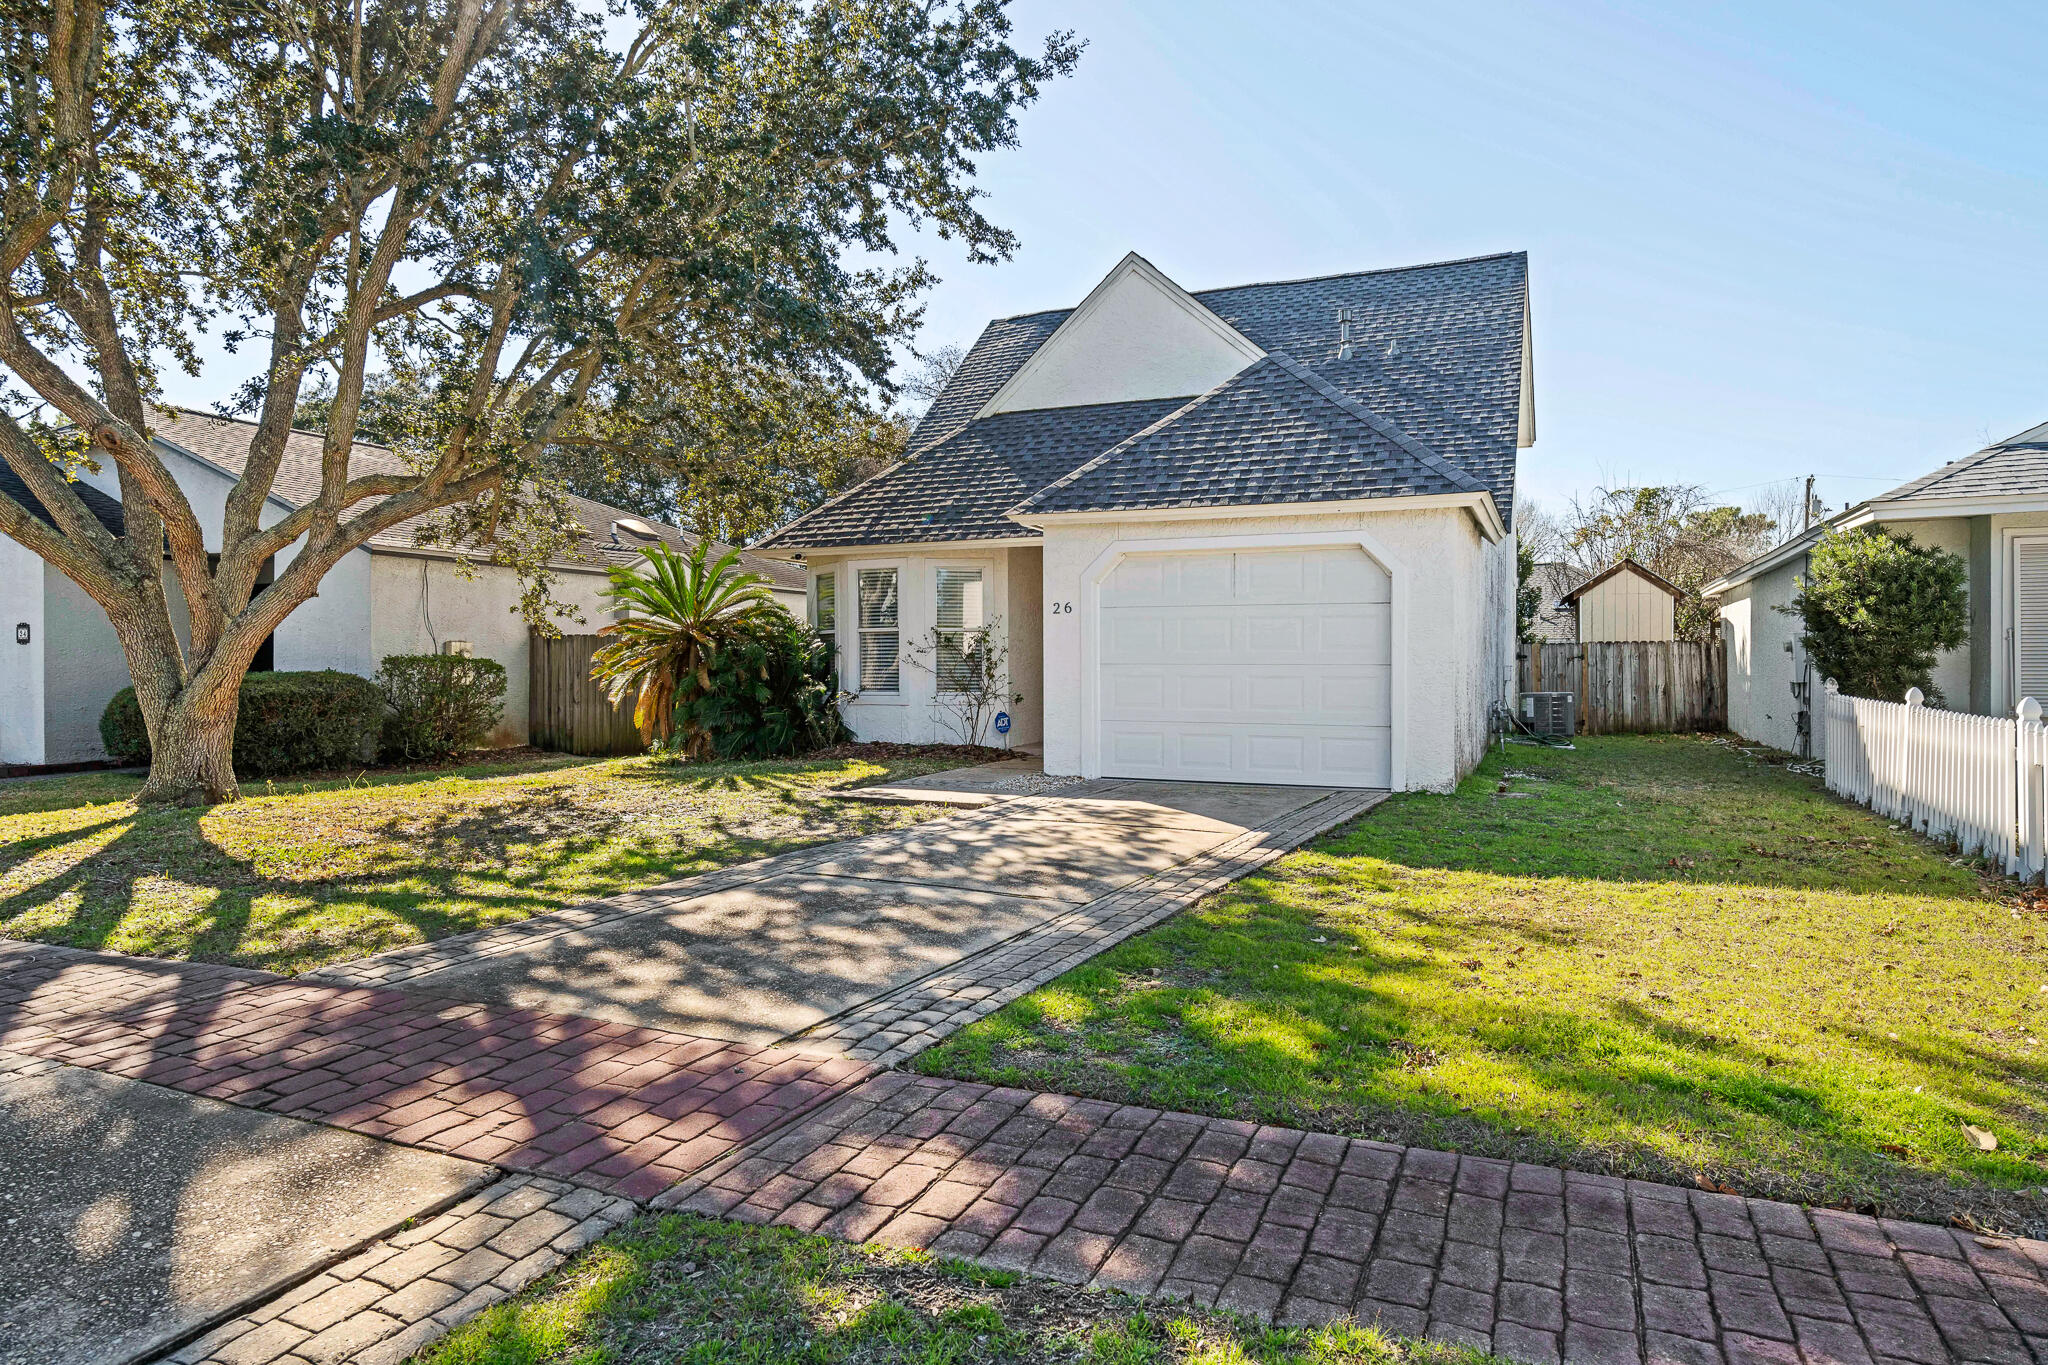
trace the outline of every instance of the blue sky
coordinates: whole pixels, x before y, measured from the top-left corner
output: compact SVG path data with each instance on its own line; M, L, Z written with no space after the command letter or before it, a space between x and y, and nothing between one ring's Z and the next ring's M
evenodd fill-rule
M921 345L969 344L989 317L1073 304L1128 250L1136 249L1189 289L1527 249L1532 258L1539 442L1522 456L1522 490L1552 504L1606 482L1692 482L1741 502L1761 483L1816 472L1830 506L1861 498L2048 417L2048 81L2048 8L2038 4L1616 4L1515 0L1401 3L1018 0L1020 35L1073 27L1090 45L1075 78L1055 84L1022 121L1022 145L981 167L992 215L1023 238L1015 261L972 267L949 242L912 241L940 271ZM209 404L230 392L240 367L215 363L199 380L173 379L174 399Z
M1127 250L1136 249L1189 289L1525 249L1532 258L1539 442L1522 456L1523 491L1553 502L1604 482L1692 482L1742 501L1756 483L1816 472L1830 506L1866 496L2048 417L2048 80L2048 8L2041 5L1492 3L1226 3L1026 0L1015 7L1022 35L1070 26L1090 43L1078 72L1024 116L1021 146L982 167L993 216L1022 235L1018 258L999 267L969 267L946 242L923 244L944 281L931 295L923 344L970 343L988 317L1072 304Z

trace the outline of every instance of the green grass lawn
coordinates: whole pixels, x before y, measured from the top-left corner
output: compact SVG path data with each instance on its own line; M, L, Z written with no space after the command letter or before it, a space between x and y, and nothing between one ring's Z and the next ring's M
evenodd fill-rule
M528 917L600 896L812 844L915 823L939 813L937 808L823 800L820 792L954 766L958 759L908 757L683 766L646 758L594 760L561 756L346 781L245 783L243 801L213 809L137 810L130 801L140 778L101 773L0 785L0 936L170 958L205 960L294 972L404 944Z
M1826 793L1817 780L1700 736L1583 739L1575 752L1521 747L1493 756L1452 795L1408 794L969 1028L916 1062L922 1071L1795 1199L2042 1231L2047 1178L2048 902ZM1980 1151L1964 1124L1996 1134L1996 1151Z
M1464 1349L1396 1341L1349 1325L1317 1331L1266 1329L1223 1315L1143 1304L1120 1294L1087 1291L911 1252L852 1246L791 1232L670 1215L644 1218L624 1228L547 1282L469 1322L417 1359L427 1365L712 1365L713 1361L761 1365L996 1365L1011 1362L1070 1362L1081 1365L1473 1365L1486 1359Z

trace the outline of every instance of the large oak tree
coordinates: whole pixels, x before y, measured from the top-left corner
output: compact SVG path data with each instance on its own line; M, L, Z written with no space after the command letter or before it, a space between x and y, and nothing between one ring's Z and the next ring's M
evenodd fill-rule
M1067 34L1019 51L1001 0L23 0L0 8L0 373L0 453L48 515L0 495L0 529L73 579L105 610L122 642L153 744L145 801L231 800L235 693L254 652L346 552L427 513L438 534L539 574L552 547L546 452L577 436L593 414L654 410L705 366L773 371L834 392L887 383L889 348L914 324L925 264L889 262L903 223L931 225L982 261L1007 256L1014 242L976 207L976 156L1015 142L1015 112L1077 59ZM238 403L254 420L246 464L216 532L201 519L149 442L161 363L197 369L204 326L258 364ZM281 518L268 501L296 404L323 377L325 429L318 495ZM396 426L404 473L350 470L367 379L382 372L419 397ZM126 521L118 535L94 519L68 479L81 462L114 470ZM167 591L182 591L191 615L188 642L175 633Z

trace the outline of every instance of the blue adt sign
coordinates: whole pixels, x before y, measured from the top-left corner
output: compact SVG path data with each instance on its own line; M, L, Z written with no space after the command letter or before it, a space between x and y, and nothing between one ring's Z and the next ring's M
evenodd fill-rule
M994 727L998 734L1007 735L1011 728L1011 718L1007 712L998 712L994 719Z

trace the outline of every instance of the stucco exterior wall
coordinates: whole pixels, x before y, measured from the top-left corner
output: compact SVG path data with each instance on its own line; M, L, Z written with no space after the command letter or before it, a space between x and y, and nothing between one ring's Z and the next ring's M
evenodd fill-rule
M373 653L371 584L375 557L365 548L347 554L322 578L316 595L296 608L274 633L274 667L281 671L334 669L367 677L375 674L379 658ZM284 573L296 552L296 547L277 556L277 573Z
M44 616L44 575L48 571L40 557L9 538L0 535L0 703L0 764L42 764L45 760L44 709L45 655L49 639ZM26 646L16 642L16 626L28 626L31 638Z
M1044 736L1042 558L1040 546L1013 547L1007 551L1008 599L1007 622L1011 644L1009 662L1013 692L1021 697L1012 707L1013 727L1007 743L1014 748L1041 744Z
M1797 581L1806 571L1806 558L1803 554L1731 590L1718 604L1727 646L1729 729L1749 740L1791 752L1800 752L1797 716L1801 706L1791 687L1805 673L1804 654L1797 646L1798 622L1777 608L1789 605L1797 590Z
M106 757L99 730L99 722L112 696L132 680L120 642L105 612L65 575L50 569L43 578L47 635L58 646L46 652L45 707L45 764L88 762ZM183 625L182 597L175 597L174 614Z
M842 690L852 695L842 710L847 724L859 740L905 743L957 743L965 741L957 716L938 700L929 644L936 621L936 574L940 567L979 568L983 574L984 602L1004 619L997 623L1009 652L1012 689L1025 692L1019 675L1029 676L1039 647L1036 634L1023 631L1008 611L1014 604L1009 584L1010 550L1002 547L975 549L969 544L956 551L911 553L884 551L856 556L817 556L806 565L813 590L819 573L836 574L837 616L835 642ZM857 575L862 568L887 568L898 570L899 691L892 694L859 692L859 667ZM1010 706L1013 726L1007 738L990 730L973 741L998 747L1026 742L1018 731L1019 706Z
M527 743L530 652L529 625L519 612L520 588L516 574L507 569L476 565L467 576L455 560L388 553L370 557L370 675L388 655L436 653L449 640L467 640L475 656L493 659L506 668L504 719L488 741L498 746ZM611 608L601 593L608 579L600 573L561 573L553 587L554 597L580 611L583 622L563 618L558 624L566 633L590 632L611 618Z
M1255 549L1261 537L1359 533L1383 551L1399 605L1394 654L1397 687L1403 700L1398 784L1409 789L1449 790L1485 751L1488 706L1506 695L1512 630L1512 543L1489 547L1464 509L1432 508L1263 517L1097 523L1053 527L1046 532L1043 555L1045 618L1045 766L1050 774L1083 772L1082 632L1091 627L1090 567L1116 543L1231 538Z

